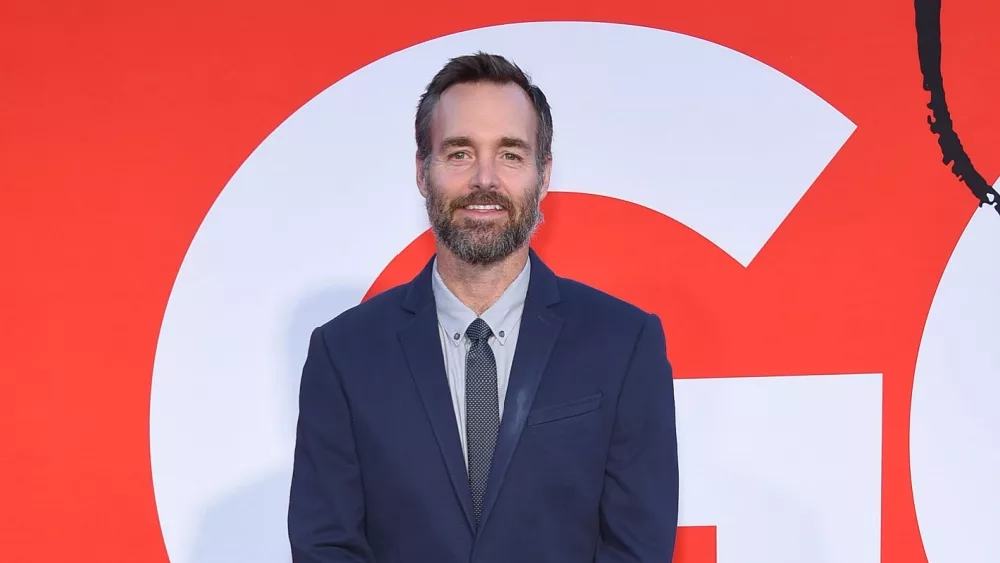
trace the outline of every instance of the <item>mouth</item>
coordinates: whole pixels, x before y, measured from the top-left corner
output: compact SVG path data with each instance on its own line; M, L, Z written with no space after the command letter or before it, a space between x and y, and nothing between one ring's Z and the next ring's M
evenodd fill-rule
M496 204L476 204L472 205L468 205L461 208L467 211L482 213L498 212L505 211L505 209L502 205Z
M508 213L504 206L497 204L474 204L457 208L454 214L454 219L460 222L467 221L481 226L497 224L508 219Z

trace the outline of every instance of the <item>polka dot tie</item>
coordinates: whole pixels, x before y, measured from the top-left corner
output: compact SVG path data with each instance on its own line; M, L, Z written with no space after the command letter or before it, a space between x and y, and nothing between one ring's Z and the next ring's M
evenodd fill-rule
M497 370L495 357L489 343L489 339L492 334L490 327L482 319L478 318L471 323L466 332L471 344L466 360L466 427L469 481L476 521L478 524L482 510L482 506L500 422L497 380Z

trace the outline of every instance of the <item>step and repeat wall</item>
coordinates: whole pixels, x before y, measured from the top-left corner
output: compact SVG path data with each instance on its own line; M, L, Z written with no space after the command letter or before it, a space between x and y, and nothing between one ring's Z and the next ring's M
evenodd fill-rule
M450 57L482 50L506 56L524 68L549 97L554 117L554 172L543 225L532 245L555 271L624 298L661 316L675 370L682 483L677 563L967 563L1000 561L1000 245L1000 212L992 186L1000 175L1000 6L990 0L798 2L558 2L446 5L394 1L364 4L331 2L23 3L4 6L1 19L0 206L3 264L3 518L0 560L14 562L280 563L290 561L285 524L300 373L311 329L379 291L411 279L434 251L421 198L414 183L413 111L426 83Z

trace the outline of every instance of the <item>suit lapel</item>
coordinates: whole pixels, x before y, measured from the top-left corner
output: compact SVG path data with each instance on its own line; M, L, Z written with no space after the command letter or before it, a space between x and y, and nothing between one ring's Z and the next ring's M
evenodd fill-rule
M424 270L411 284L403 305L416 314L412 321L400 331L400 338L410 370L428 416L456 495L471 529L475 529L471 496L468 480L468 475L463 455L442 352L430 278L432 260Z
M504 413L500 426L479 526L481 530L491 513L532 404L543 373L562 326L562 319L548 308L559 300L557 279L553 272L546 267L532 250L530 255L531 263L531 277L526 297L504 405Z

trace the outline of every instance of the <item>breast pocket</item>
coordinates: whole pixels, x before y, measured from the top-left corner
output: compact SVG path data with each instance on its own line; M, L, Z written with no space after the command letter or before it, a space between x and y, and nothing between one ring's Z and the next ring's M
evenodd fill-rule
M536 408L529 413L526 422L526 426L536 426L581 416L598 410L602 403L603 394L599 393L560 404Z

